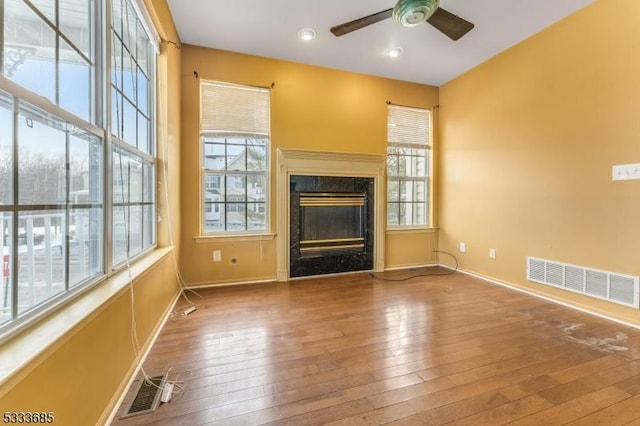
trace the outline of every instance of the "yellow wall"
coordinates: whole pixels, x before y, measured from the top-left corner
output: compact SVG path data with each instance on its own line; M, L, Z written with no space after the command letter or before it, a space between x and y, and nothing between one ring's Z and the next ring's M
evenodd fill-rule
M438 263L438 257L434 250L438 249L437 239L438 233L438 229L414 230L409 231L403 230L387 231L385 239L385 268L390 269L399 269L420 266L431 263Z
M137 364L131 340L131 306L129 288L125 287L50 347L45 349L39 356L5 382L0 384L0 407L4 411L52 411L55 415L55 424L81 426L104 423L123 392ZM180 238L180 160L180 103L180 50L163 42L159 63L158 76L159 80L158 141L159 147L158 176L159 183L158 196L159 214L163 219L158 226L158 241L160 246L169 246L168 218L171 211L173 241ZM138 338L144 351L178 293L174 260L170 251L134 280L135 308ZM156 20L163 38L178 41L176 33L165 0L149 0L150 13ZM166 200L163 187L163 166L167 171L171 199ZM94 289L81 297L92 297ZM18 335L13 339L22 339L25 335ZM28 337L24 344L29 346Z
M633 275L640 275L638 240L640 233L640 181L612 181L612 164L640 163L638 112L640 108L640 57L637 52L640 41L640 3L635 0L599 1L443 86L440 91L440 167L440 248L459 254L461 268L622 319L640 324L638 311L525 281L527 255ZM488 260L489 247L497 250L497 260ZM459 242L467 243L467 254L458 253Z
M198 243L192 238L199 236L201 216L200 207L201 193L199 123L199 79L215 80L249 85L268 86L275 83L272 93L271 127L272 166L275 164L275 149L289 148L343 152L386 154L386 101L421 107L430 107L438 103L438 89L434 87L264 58L193 46L183 46L182 67L182 246L181 268L187 282L193 285L200 285L276 279L276 240L269 238L258 240L227 240L215 239ZM422 242L414 244L415 238L395 235L386 246L387 253L394 254L390 258L406 263L423 264L432 260L430 250L425 250ZM275 196L270 209L271 231L277 234L275 227ZM222 263L212 263L212 250L222 250ZM276 170L272 167L272 194L275 193ZM386 262L389 268L398 265ZM408 262L403 253L412 258Z

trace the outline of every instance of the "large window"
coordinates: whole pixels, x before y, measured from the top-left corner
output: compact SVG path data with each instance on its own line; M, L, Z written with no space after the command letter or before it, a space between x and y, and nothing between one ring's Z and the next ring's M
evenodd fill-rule
M0 324L10 322L44 303L58 299L75 288L92 280L102 274L103 226L103 141L97 132L79 127L51 113L36 107L0 90L0 187L0 229L3 237L0 243L3 259L3 273L0 297Z
M387 190L387 226L392 227L425 227L429 224L428 209L430 178L429 168L430 162L430 114L429 110L388 105Z
M0 337L88 285L96 283L121 264L155 245L155 142L154 127L155 47L149 24L142 15L138 0L0 0L0 45L0 250L2 257L2 279L0 283ZM103 24L102 11L110 10L111 22ZM103 94L102 86L111 88Z
M154 110L155 62L155 53L148 34L134 8L134 3L127 0L112 0L111 45L111 104L110 127L112 138L112 153L113 175L112 198L113 202L112 215L113 230L112 263L118 265L155 244L155 183L154 136L151 124Z
M268 225L267 189L269 185L269 122L270 98L268 89L234 85L214 82L201 81L201 126L203 185L202 225L203 233L240 232L252 232L261 233L267 230Z

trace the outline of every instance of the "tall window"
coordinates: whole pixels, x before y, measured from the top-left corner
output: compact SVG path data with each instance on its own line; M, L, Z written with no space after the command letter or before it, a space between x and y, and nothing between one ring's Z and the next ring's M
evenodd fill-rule
M430 181L429 165L430 161L429 155L431 147L430 136L430 114L429 110L388 105L387 189L387 226L392 227L424 227L428 225L428 205Z
M154 41L136 0L0 0L0 186L0 254L2 258L2 278L0 282L0 339L10 330L76 293L80 288L96 283L118 265L155 244L155 151L154 118L155 56ZM112 18L111 23L101 24L104 3ZM101 87L111 87L103 94Z
M202 201L203 233L238 232L254 232L261 233L267 230L267 207L269 180L269 165L270 94L268 89L259 88L207 81L201 81L201 122L203 193Z
M113 206L112 210L113 228L112 263L116 265L152 246L155 242L155 155L154 133L151 126L154 108L155 66L155 51L149 36L131 1L125 0L112 0L111 43L111 119L113 179L112 194Z

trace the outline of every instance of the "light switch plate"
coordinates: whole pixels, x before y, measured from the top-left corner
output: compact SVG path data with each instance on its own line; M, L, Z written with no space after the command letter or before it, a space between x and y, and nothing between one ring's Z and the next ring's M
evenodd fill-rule
M631 180L640 179L640 163L635 163L637 164L614 165L612 169L612 180Z

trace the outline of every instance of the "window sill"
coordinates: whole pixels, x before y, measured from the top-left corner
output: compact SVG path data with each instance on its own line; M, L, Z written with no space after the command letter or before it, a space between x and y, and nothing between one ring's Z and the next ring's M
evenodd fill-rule
M396 227L392 228L387 228L385 233L389 235L399 234L418 233L431 233L435 232L440 228L434 227Z
M129 284L129 274L127 268L102 281L59 308L17 334L4 343L0 352L0 382L4 387L10 382L16 383L29 373L36 365L28 365L49 350L54 348L79 324L93 315ZM134 280L172 251L174 247L163 247L153 251L131 265L131 276Z
M213 243L224 242L251 241L266 241L273 240L277 234L273 233L266 233L262 234L222 234L212 235L196 236L192 239L198 244Z

